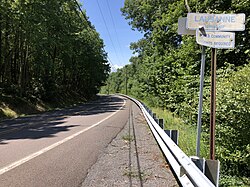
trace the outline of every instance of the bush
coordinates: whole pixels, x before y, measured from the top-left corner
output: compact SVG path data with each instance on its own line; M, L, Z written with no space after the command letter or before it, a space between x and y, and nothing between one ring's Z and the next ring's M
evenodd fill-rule
M250 132L249 128L250 122L250 65L247 65L232 75L232 77L224 78L220 79L218 83L217 90L217 94L216 133L216 154L217 158L221 161L222 168L222 172L225 172L230 175L238 175L248 177L250 177L250 140L249 142Z

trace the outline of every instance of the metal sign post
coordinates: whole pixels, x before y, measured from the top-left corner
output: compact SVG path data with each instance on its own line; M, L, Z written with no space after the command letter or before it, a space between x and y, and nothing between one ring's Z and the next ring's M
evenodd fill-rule
M200 157L200 144L201 136L202 118L202 110L203 96L204 78L205 60L205 46L202 45L201 65L200 74L200 87L199 100L198 113L197 126L197 130L196 149L196 156ZM183 35L198 35L195 33L200 31L199 30L195 31L196 30L191 30L187 29L186 22L187 24L187 18L185 17L180 17L178 20L178 34ZM205 32L204 28L201 28L202 34L204 36L206 36L206 32Z
M211 96L210 105L211 109L210 110L210 158L211 160L215 160L215 128L216 110L216 49L214 48L212 48L211 59Z
M202 46L202 56L201 61L200 78L200 86L199 101L198 112L197 129L197 134L196 151L196 156L200 157L200 146L201 132L201 128L202 112L203 95L204 80L204 76L205 62L205 46Z

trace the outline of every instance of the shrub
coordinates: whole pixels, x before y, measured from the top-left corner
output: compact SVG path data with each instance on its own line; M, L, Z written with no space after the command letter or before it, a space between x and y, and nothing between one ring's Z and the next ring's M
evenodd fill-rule
M221 161L222 166L222 170L228 174L250 177L250 140L249 142L250 132L249 128L250 122L250 65L247 65L235 73L230 77L223 78L219 80L217 88L217 109L216 118L216 154L217 158Z

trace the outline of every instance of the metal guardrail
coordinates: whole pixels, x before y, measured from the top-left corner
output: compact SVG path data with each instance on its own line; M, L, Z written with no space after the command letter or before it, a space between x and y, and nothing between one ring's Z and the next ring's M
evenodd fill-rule
M169 162L179 181L183 187L192 187L190 186L199 187L215 187L215 186L200 170L193 162L172 140L156 122L150 114L145 105L133 98L126 96L124 97L127 97L133 101L139 106L143 113L152 132L154 136L162 150L162 151Z

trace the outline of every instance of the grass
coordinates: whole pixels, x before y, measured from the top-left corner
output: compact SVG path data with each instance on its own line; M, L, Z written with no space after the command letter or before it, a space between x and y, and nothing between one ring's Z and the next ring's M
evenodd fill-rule
M3 94L1 95L0 96L0 119L9 118L14 118L28 114L32 114L37 113L43 111L42 108L40 111L35 104L30 102L31 101L26 100L23 98L18 97L9 95L5 95Z
M31 114L35 114L46 111L58 109L68 107L74 106L81 103L85 103L87 100L82 96L73 92L68 93L64 92L66 93L54 95L56 96L50 101L43 101L37 98L29 98L31 99L23 98L11 95L7 95L0 93L0 120L8 118L14 118Z
M184 123L181 119L176 116L175 116L170 112L166 110L162 110L161 108L152 108L153 112L157 114L158 118L160 118L164 119L164 129L171 130L179 130L179 146L188 156L192 156L196 155L196 135L197 133L196 126L191 126ZM207 158L208 152L208 148L204 142L201 142L201 146L200 151L201 156Z
M4 117L4 116L8 118L15 118L19 115L18 114L7 106L3 104L4 105L0 106L0 111L1 115L0 116Z
M123 175L124 176L130 177L133 178L140 178L141 176L142 180L146 180L144 179L150 175L143 172L140 172L140 173L136 171L130 171L126 170Z

